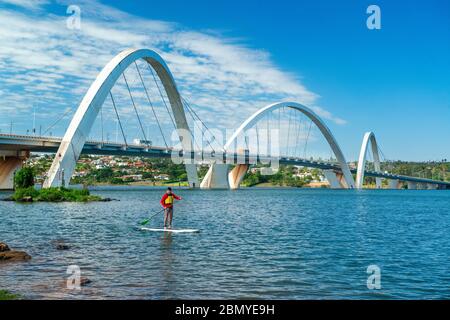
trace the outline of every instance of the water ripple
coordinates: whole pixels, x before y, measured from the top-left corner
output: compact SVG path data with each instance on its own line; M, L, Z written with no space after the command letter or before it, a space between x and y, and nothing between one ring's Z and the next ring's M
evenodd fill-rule
M73 203L48 204L44 203L22 204L0 202L0 239L15 249L28 251L34 257L29 263L1 265L0 287L18 291L28 298L51 299L155 299L206 298L253 299L262 298L285 299L355 299L450 298L449 280L450 224L450 193L443 191L361 191L286 189L245 189L238 191L206 191L178 190L184 199L175 210L175 227L195 227L202 231L198 234L161 234L138 231L136 225L153 210L159 210L158 203L162 190L151 188L97 188L94 193L122 200L118 202L77 204ZM80 265L83 275L93 282L78 292L65 289L67 265ZM381 267L382 290L368 290L366 269L371 263ZM57 251L54 244L62 240L71 247L66 251ZM161 225L162 216L157 216L152 225Z

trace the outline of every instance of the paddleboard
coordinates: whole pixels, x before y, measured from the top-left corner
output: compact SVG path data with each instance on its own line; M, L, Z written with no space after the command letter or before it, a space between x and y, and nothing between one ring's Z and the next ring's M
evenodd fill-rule
M197 229L177 229L159 228L155 228L141 227L140 230L156 232L163 232L182 233L196 233L200 231Z

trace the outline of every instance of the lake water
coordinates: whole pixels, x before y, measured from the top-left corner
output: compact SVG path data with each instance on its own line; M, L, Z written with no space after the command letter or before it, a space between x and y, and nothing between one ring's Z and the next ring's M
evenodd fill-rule
M92 193L121 201L80 204L76 203L44 203L22 204L0 201L0 239L15 249L27 251L33 258L30 262L0 265L0 288L8 289L32 299L177 299L181 298L254 299L361 299L450 298L450 191L385 190L367 191L287 189L243 189L236 191L206 191L181 189L176 192L185 198L175 208L174 228L196 228L202 231L197 234L171 234L137 231L137 224L153 211L158 210L162 189L131 187L95 188ZM82 275L93 281L79 292L66 289L67 269L68 265L79 265ZM367 289L368 265L377 265L381 271L381 290ZM72 248L65 251L57 251L53 242L62 240ZM161 214L149 225L162 226ZM0 197L9 195L4 191Z

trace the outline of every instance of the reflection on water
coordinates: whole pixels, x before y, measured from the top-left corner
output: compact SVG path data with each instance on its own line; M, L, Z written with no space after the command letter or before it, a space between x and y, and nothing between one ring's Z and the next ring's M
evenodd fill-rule
M298 299L311 298L450 298L449 280L450 222L450 191L389 191L383 190L361 191L286 189L245 189L237 191L223 191L176 190L185 199L178 203L174 215L174 228L196 228L202 231L197 234L178 234L140 231L137 227L139 222L159 209L159 200L163 190L152 188L97 188L94 193L121 200L107 203L44 203L20 204L0 201L0 239L15 249L28 251L33 258L29 263L0 265L0 287L16 291L29 298L44 299L104 299L252 298ZM80 266L82 275L93 281L79 292L66 289L67 267L74 264ZM382 275L382 290L367 290L367 265L379 265ZM154 227L162 227L162 215L154 218L150 224ZM69 245L69 250L56 250L57 243Z
M176 281L175 281L174 277L176 277L174 266L176 263L176 257L173 253L172 248L173 234L168 232L163 234L161 237L161 246L162 250L161 261L161 272L162 280L164 284L164 288L162 294L164 298L169 298L172 291L176 290L175 285Z
M172 242L173 238L172 237L173 233L167 232L165 233L163 233L162 240L162 247L165 249L170 249Z

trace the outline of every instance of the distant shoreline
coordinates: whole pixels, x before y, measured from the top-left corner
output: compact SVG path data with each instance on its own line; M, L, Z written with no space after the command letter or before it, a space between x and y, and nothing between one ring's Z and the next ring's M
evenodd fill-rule
M103 183L97 183L87 186L90 187L121 187L130 186L137 187L135 186L150 187L188 187L188 182L184 181L179 183L177 182L163 183L165 182L157 182L155 183L143 181L136 181L138 182L133 182L121 184ZM302 187L293 187L282 185L273 184L268 182L263 182L265 183L261 183L251 186L240 185L240 188L329 188L329 185L326 183L313 183L305 185ZM71 185L72 187L77 186L83 186L78 184L76 185Z
M93 187L124 187L128 186L139 187L139 186L144 187L188 187L188 181L178 182L167 182L169 183L161 182L155 182L155 183L144 181L137 181L135 182L126 183L122 184L104 183L97 183L87 186L88 188ZM265 182L250 186L241 185L240 188L283 188L316 189L330 189L328 182L317 182L307 184L301 187L293 187L282 185L271 184L270 182ZM376 185L374 184L372 185L365 185L365 189L376 189ZM81 188L84 186L80 184L71 184L70 187L76 187ZM40 184L36 184L35 187L40 188L43 186Z

